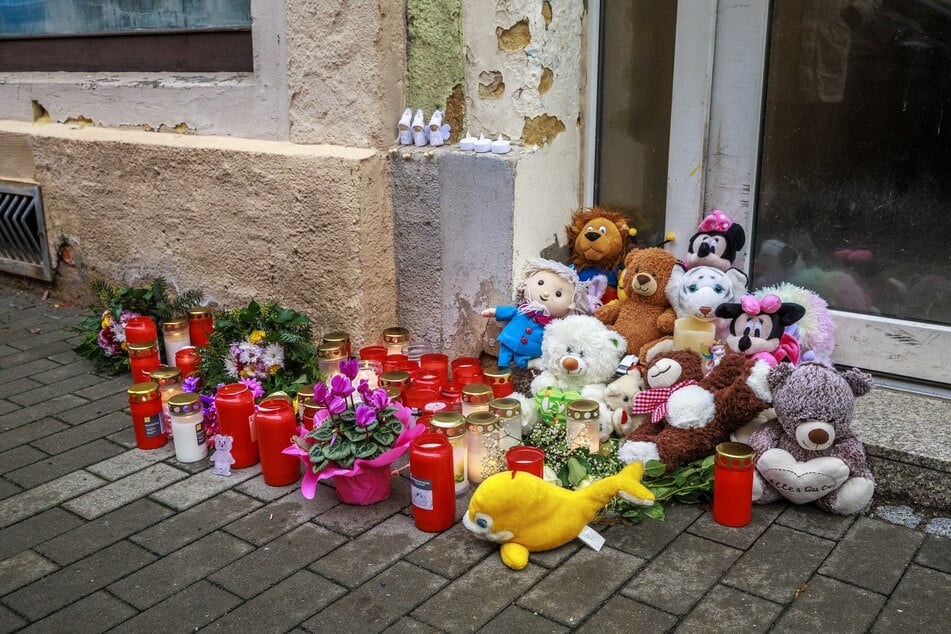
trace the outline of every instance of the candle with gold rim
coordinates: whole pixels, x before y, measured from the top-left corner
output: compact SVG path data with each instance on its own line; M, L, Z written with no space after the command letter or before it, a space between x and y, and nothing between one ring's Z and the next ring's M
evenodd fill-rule
M501 440L502 449L507 450L518 445L522 444L522 426L521 403L516 398L497 398L489 402L489 411L500 418L502 435Z
M503 398L511 395L514 391L511 375L511 368L500 368L496 365L483 369L485 381L492 389L495 398Z
M599 411L599 402L589 399L579 399L571 402L567 405L566 415L567 419L567 442L570 449L587 447L592 454L599 451L599 425L598 421Z
M325 342L319 345L317 349L318 363L318 367L320 372L328 383L333 376L340 374L339 365L341 361L346 361L347 359L345 343L337 342Z
M498 416L488 411L477 411L466 417L467 440L466 445L467 474L469 482L475 485L480 483L486 478L505 469L504 451L502 445L503 434L501 421Z
M434 414L429 424L431 431L445 435L449 440L453 450L453 470L456 496L459 496L467 490L468 484L466 473L466 424L463 415L456 411L442 411Z
M192 345L190 339L187 320L183 319L174 319L163 322L162 326L164 338L165 355L166 361L169 366L176 367L176 353L183 348Z
M489 408L488 403L492 396L492 392L491 387L483 383L472 383L465 385L462 389L462 414L466 417L476 412L488 412Z
M323 335L322 339L322 343L328 343L337 344L343 346L345 350L345 355L348 359L352 357L352 352L350 334L342 331L336 331Z
M392 327L384 330L382 334L383 344L388 349L388 354L393 355L402 354L402 349L410 342L410 333L408 329L401 327Z

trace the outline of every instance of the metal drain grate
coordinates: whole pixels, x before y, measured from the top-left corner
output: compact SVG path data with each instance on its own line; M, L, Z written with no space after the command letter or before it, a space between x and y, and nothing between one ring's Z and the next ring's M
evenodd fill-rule
M0 270L52 282L52 272L49 250L46 237L46 230L41 191L38 185L0 181Z

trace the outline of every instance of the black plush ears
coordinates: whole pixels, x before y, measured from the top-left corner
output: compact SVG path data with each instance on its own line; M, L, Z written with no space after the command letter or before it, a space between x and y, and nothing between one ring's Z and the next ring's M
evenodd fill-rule
M726 232L722 232L729 244L734 250L738 251L743 248L745 241L745 232L742 226L737 223L733 223Z
M805 308L801 305L793 303L783 303L777 313L780 323L785 327L793 324L800 320L805 315Z
M734 319L744 312L740 303L724 303L719 305L715 311L716 317L733 320Z

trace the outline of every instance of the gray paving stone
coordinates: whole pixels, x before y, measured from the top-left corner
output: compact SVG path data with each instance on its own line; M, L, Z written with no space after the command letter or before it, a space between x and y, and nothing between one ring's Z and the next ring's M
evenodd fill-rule
M3 606L0 606L0 633L6 634L8 633L17 631L25 625L27 622L8 609Z
M0 451L5 451L9 449L23 445L52 434L68 429L67 424L47 418L42 420L15 428L11 430L5 430L0 427Z
M438 634L444 631L407 616L404 616L395 623L383 631L384 634L405 634L419 632L430 634ZM301 632L307 632L302 629Z
M498 557L498 545L487 541L478 539L459 522L449 529L406 556L406 560L452 580L459 576L487 557L493 556Z
M723 579L724 583L779 603L788 603L792 601L797 588L807 582L835 545L830 541L778 525L770 527L756 543L744 554Z
M119 394L127 394L127 389L132 383L131 377L127 374L122 375L105 379L100 383L75 391L76 395L89 400L94 401L114 395ZM42 377L45 375L41 373L36 377Z
M10 429L43 419L50 416L60 418L86 403L85 399L69 394L64 394L31 406L9 408L14 410L0 415L0 429Z
M106 380L99 375L94 373L92 365L84 359L79 358L78 360L40 373L34 374L31 378L33 381L48 385L57 383L84 374L94 377L95 381L69 390L71 392L75 393L88 387L102 382ZM21 390L25 392L28 390Z
M692 535L685 533L677 538L653 560L622 590L622 594L675 614L683 615L715 585L720 578L741 555L742 551Z
M86 470L108 480L117 480L175 455L175 450L172 442L168 442L165 446L156 449L146 450L135 448L124 452L120 450L112 457L89 466Z
M22 392L8 396L9 400L23 407L28 407L40 404L56 403L59 398L65 395L69 395L76 390L103 381L100 377L87 373L81 373L60 381L31 390ZM73 402L77 404L83 404L88 401L79 397L73 397ZM54 414L55 412L48 410L47 414Z
M219 531L206 536L166 556L109 586L107 590L140 610L144 610L165 599L243 556L255 548L236 538Z
M18 552L31 548L36 545L82 524L82 520L58 507L53 507L6 528L0 530L0 559L6 558Z
M65 365L74 363L80 361L85 361L71 349L57 354L49 355L47 358L59 364Z
M42 632L55 633L60 633L70 624L74 624L80 627L83 632L103 632L109 629L136 614L136 610L103 591L99 591L74 603L51 615L29 626L22 632L30 634L38 634Z
M318 487L315 497L311 500L305 499L299 490L288 493L283 497L226 526L225 530L246 541L258 545L268 542L296 527L309 521L317 515L338 504L335 493L326 487Z
M915 562L921 565L951 574L951 538L937 535L926 535L924 542L915 558Z
M0 501L0 527L5 527L53 506L82 494L103 484L103 480L89 473L79 470Z
M753 505L751 523L745 527L737 528L722 526L713 521L712 512L706 512L687 528L690 533L716 541L737 548L745 550L751 546L756 540L787 507L786 503L775 503L767 506Z
M46 457L39 461L6 474L7 478L26 488L31 488L77 470L81 469L122 452L122 448L103 439L98 439L74 449L58 454Z
M345 593L344 589L306 570L300 570L289 578L274 586L253 599L244 603L210 625L208 631L235 632L268 632L285 631L293 627Z
M707 594L674 631L678 634L707 634L721 624L725 631L741 631L746 634L768 631L772 622L776 619L782 610L781 606L766 600L723 585L717 585Z
M615 525L601 531L609 546L648 560L655 556L698 518L703 512L698 506L672 503L665 505L665 521L655 521L647 519L636 525L624 523Z
M70 337L69 333L64 331L62 323L58 323L49 327L41 328L39 332L35 333L28 330L26 335L8 344L23 351L39 349L52 343L61 342Z
M118 508L132 501L155 491L163 489L188 476L182 472L168 465L159 463L69 501L64 504L65 508L87 519L93 519Z
M7 498L22 492L22 488L14 484L0 478L0 500Z
M186 509L229 489L246 480L254 477L260 473L260 463L247 468L234 470L231 476L227 477L214 474L210 469L188 477L173 485L165 488L152 496L156 500L175 509L180 510Z
M36 416L36 411L26 412L18 405L8 400L0 400L0 428L6 429L13 428L19 425L29 423L43 416ZM29 416L33 416L32 420ZM25 415L20 416L21 413Z
M516 573L507 568L498 557L487 558L453 581L412 612L412 616L429 624L454 632L474 632L486 624L506 607L513 603L546 574L547 570L530 562L525 569ZM464 610L452 610L447 608L456 605L470 606Z
M328 511L315 518L316 522L334 531L353 537L365 531L411 504L410 485L406 479L399 477L392 477L392 495L387 499L369 506L353 506L345 504L339 504Z
M4 399L9 396L21 393L44 385L38 381L31 378L21 378L0 384L0 398Z
M6 473L36 462L46 457L46 453L27 445L23 445L7 451L0 453L0 474Z
M576 627L586 617L593 612L619 587L627 581L644 562L642 559L608 547L603 547L599 553L587 548L583 548L543 579L517 602L519 606L544 615L570 627ZM597 583L576 583L581 579L597 579Z
M92 521L85 523L35 546L35 550L61 565L67 565L148 527L173 514L170 510L147 499L140 499L119 508Z
M121 411L128 408L128 395L124 392L97 400L63 411L54 417L71 425L77 425L100 418L108 414ZM131 417L128 424L131 425Z
M794 634L801 632L813 632L826 631L844 634L851 632L858 634L866 632L875 620L887 597L820 575L815 575L775 625L773 631Z
M637 623L635 630L646 632L668 632L677 624L677 617L657 609L622 596L617 595L612 598L586 621L578 631L583 633L600 634L604 632L614 632L626 630L633 623Z
M267 485L263 479L263 475L259 475L235 487L235 490L255 498L264 502L270 502L282 497L287 494L295 491L300 492L300 483L295 483L290 485L278 487Z
M128 620L112 631L113 634L137 634L143 632L187 631L195 631L234 609L242 603L241 599L206 581L199 581L169 598Z
M48 453L54 454L62 452L114 433L119 430L127 428L131 431L132 423L130 416L124 412L114 412L100 418L72 428L63 427L63 431L32 441L33 445Z
M227 491L207 501L170 517L131 537L131 540L161 555L166 555L203 536L210 533L261 506L261 502L232 491Z
M156 558L135 545L125 541L117 543L18 590L4 598L4 603L32 621L46 616L106 586L116 580L150 563Z
M951 618L951 575L912 564L902 578L882 610L872 631L878 633L907 632L946 632Z
M4 595L30 583L58 569L57 565L31 550L25 550L10 558L0 561L0 596Z
M924 539L922 533L861 516L846 535L838 544L821 568L819 573L883 594L890 594Z
M259 548L209 577L209 580L247 600L298 570L305 567L345 541L343 537L321 527L310 524L304 524L296 529Z
M484 634L496 633L501 634L510 634L514 632L521 634L544 634L565 632L569 630L543 616L512 605L504 610L478 631Z
M15 372L17 369L27 367L39 361L48 361L53 364L47 357L52 354L57 354L69 350L73 347L59 339L44 343L31 349L22 351L0 358L0 365L3 369L0 375L6 376L7 373L12 373L12 377L36 374L36 370L31 369L28 374L19 374ZM43 367L40 371L44 371L51 368Z
M311 570L338 583L353 588L363 583L435 536L431 533L425 533L417 529L413 521L402 514L396 514L373 528L341 546L309 566Z
M133 428L129 426L113 434L106 436L107 439L119 445L129 449L138 447ZM180 465L190 473L195 472L188 468L190 465Z
M192 475L206 471L213 471L213 462L209 459L214 450L210 449L207 460L199 460L188 463L184 463L177 461L174 457L166 460L166 463L175 467Z
M55 368L60 366L56 362L45 358L37 358L37 359L24 364L15 365L6 369L0 370L0 384L15 380Z
M530 560L534 563L550 569L556 567L569 558L579 550L584 547L583 543L578 540L573 540L557 548L545 551L533 552L530 556Z
M775 523L828 539L838 540L842 538L855 521L855 516L839 516L824 511L813 505L791 505L776 519Z

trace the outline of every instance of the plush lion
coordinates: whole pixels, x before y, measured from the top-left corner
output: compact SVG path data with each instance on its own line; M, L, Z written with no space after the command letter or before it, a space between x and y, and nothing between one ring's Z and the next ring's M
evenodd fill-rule
M573 211L571 223L566 228L568 243L572 245L571 261L582 282L587 282L602 274L607 280L607 287L600 299L604 304L617 297L618 274L626 253L630 232L627 222L621 214L598 207Z

